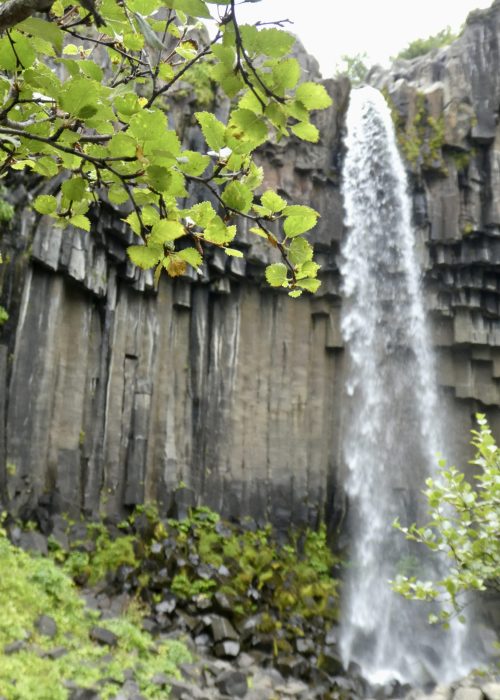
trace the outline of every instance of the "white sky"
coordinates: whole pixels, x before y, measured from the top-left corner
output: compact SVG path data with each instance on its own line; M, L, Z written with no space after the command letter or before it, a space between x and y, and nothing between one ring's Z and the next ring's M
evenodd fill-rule
M330 77L342 54L367 53L372 62L385 62L414 39L427 37L449 26L455 31L461 26L469 12L477 8L488 8L494 0L339 0L263 0L256 2L249 1L238 6L238 15L242 22L250 22L289 19L294 23L286 28L300 37L308 52L319 60L323 77Z

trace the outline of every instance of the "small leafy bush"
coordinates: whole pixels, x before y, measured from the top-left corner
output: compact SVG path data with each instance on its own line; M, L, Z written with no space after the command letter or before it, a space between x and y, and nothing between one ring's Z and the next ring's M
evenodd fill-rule
M484 415L477 414L478 430L472 430L472 444L476 450L476 456L472 463L479 469L472 482L466 479L465 474L454 467L448 467L444 461L440 465L440 477L427 479L425 494L429 507L430 521L422 527L415 524L403 528L397 520L395 526L411 541L422 544L437 556L445 559L445 574L439 580L423 581L413 576L398 575L393 583L393 589L410 599L428 601L439 599L446 604L439 614L431 613L430 622L443 622L446 626L451 616L462 611L465 601L465 594L470 591L500 591L500 452Z

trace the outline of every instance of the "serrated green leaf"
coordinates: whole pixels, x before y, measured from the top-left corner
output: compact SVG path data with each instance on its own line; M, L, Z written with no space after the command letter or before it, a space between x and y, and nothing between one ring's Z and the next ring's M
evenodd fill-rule
M69 180L65 181L62 185L61 189L64 196L68 199L72 201L79 201L83 198L86 191L86 181L81 177L74 177Z
M321 266L317 263L311 260L303 263L300 269L301 270L301 274L305 277L315 278L316 277ZM296 240L302 240L300 239L293 239Z
M261 197L261 201L262 205L268 209L272 213L276 213L280 212L287 206L287 202L281 197L271 190L267 190Z
M174 71L171 65L167 63L162 63L159 68L159 72L158 73L160 78L166 82L170 82L174 76Z
M215 218L216 214L215 210L210 202L206 201L195 205L188 210L188 216L199 226L204 228Z
M265 28L258 31L256 40L257 44L257 50L262 53L270 57L279 58L289 54L296 40L294 36L283 30L275 28Z
M318 290L321 285L321 281L317 279L306 278L301 280L297 281L296 286L311 292L314 293Z
M154 224L148 240L152 244L162 244L167 242L171 242L185 235L186 232L184 227L180 222L163 219Z
M53 45L57 52L60 52L62 48L63 33L55 23L47 21L37 17L30 17L17 25L17 29L30 34L34 37L38 37L43 39Z
M243 252L237 249L231 248L224 248L224 250L225 254L231 257L243 258L244 256Z
M96 81L87 78L77 77L69 80L65 85L60 95L59 101L63 110L81 119L88 119L96 115L99 109L98 104L98 97L100 89L100 84Z
M268 237L266 231L259 227L255 226L250 228L249 231L254 234L262 238L267 239Z
M226 127L212 114L208 112L196 112L195 116L202 130L202 132L206 142L210 149L216 152L220 151L226 144Z
M310 123L300 122L291 126L291 130L296 136L302 140L314 143L318 143L320 135L317 127Z
M275 88L282 92L293 89L297 84L300 77L301 71L298 61L294 58L289 58L276 64L273 68L272 72Z
M245 185L238 181L233 181L227 185L222 195L222 200L227 207L239 211L246 214L249 210L253 200L253 192Z
M69 221L72 225L85 231L90 233L90 221L85 215L81 214L76 214L69 219Z
M172 9L179 10L193 17L197 17L211 19L211 15L205 3L201 0L164 0L164 4Z
M320 84L311 82L304 82L298 86L295 95L296 99L302 103L307 110L316 110L325 109L331 106L332 100L328 94L324 86Z
M181 156L177 159L178 161L180 170L187 175L198 177L204 173L211 161L209 156L200 154L200 153L193 151L183 151Z
M287 236L291 238L306 232L315 226L318 216L319 216L317 212L309 207L301 205L292 205L286 207L283 211L283 213L286 217L284 224L284 231Z
M276 263L267 266L265 273L266 279L269 284L274 287L279 287L285 285L287 281L287 269L284 263Z
M186 262L196 269L201 265L203 260L201 255L198 250L192 247L189 247L177 253L178 257Z
M236 226L226 226L226 225L219 216L215 216L206 228L204 232L204 238L209 242L222 245L229 243L233 240L236 234Z
M303 290L294 290L290 292L287 295L293 298L297 298L301 296L303 292L301 291Z
M268 129L262 117L250 110L246 109L238 109L231 113L230 122L242 131L242 136L252 141L255 145L259 145L265 142L268 137Z
M154 190L158 192L165 192L168 190L171 183L171 172L165 167L157 165L151 165L146 170L146 180L149 186Z
M296 237L292 241L288 253L290 261L295 265L302 265L302 264L312 260L313 256L313 247L303 238Z
M153 247L136 245L127 247L127 253L130 259L134 264L142 269L150 269L156 265L160 259L162 253Z
M109 188L108 195L109 201L113 204L120 205L127 201L128 197L127 193L123 187L119 185L113 185Z
M51 195L39 195L35 200L33 204L34 209L41 214L47 215L55 212L57 208L57 201L55 197Z

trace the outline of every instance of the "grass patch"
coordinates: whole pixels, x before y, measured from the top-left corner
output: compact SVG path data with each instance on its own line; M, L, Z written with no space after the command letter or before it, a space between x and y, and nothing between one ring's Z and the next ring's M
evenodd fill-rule
M171 640L155 646L153 638L140 628L140 617L132 611L123 617L97 622L98 614L86 609L70 576L56 565L52 559L28 554L10 544L4 531L0 529L0 681L0 694L8 700L67 700L69 693L63 682L72 682L81 687L96 687L104 700L115 697L124 681L124 670L132 669L142 694L150 700L166 698L166 691L151 683L152 675L161 672L178 678L177 664L191 660L189 652L182 643ZM97 624L112 631L118 636L118 644L114 649L94 643L89 637L90 629ZM34 623L41 614L52 616L57 625L57 635L52 639L40 635ZM4 654L6 645L23 640L26 646L16 653ZM53 659L46 655L62 646L67 652L59 658Z

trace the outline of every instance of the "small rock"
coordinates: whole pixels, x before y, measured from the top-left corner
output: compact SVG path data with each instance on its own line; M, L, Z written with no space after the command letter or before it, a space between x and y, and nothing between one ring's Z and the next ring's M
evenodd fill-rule
M309 638L302 638L300 637L295 640L295 647L297 652L301 654L305 654L307 655L314 654L315 650L315 645L313 640Z
M107 629L102 627L94 626L90 631L89 635L92 640L100 644L105 645L112 646L112 647L116 646L118 641L118 637L114 633Z
M26 648L26 641L22 640L18 640L4 646L3 650L5 655L11 655L20 651Z
M167 675L161 672L155 674L154 675L151 679L152 684L160 687L164 687L168 684L169 680Z
M500 700L500 683L488 683L482 687L482 691L487 700Z
M239 636L238 634L230 622L224 617L214 615L210 617L210 624L214 641L217 642L225 640L232 640L239 641Z
M61 647L56 647L46 652L45 656L50 659L55 660L61 658L66 655L68 651L66 647L60 646Z
M28 531L20 533L19 542L19 546L26 551L37 553L47 557L48 551L47 538L39 532L33 531Z
M177 598L173 595L166 595L163 600L159 603L155 605L155 609L157 613L170 615L175 611L177 604Z
M228 657L232 658L237 657L240 651L240 645L238 641L230 640L225 640L215 644L214 648L214 652L217 657Z
M304 658L297 656L290 655L286 656L278 657L277 665L280 672L287 676L293 676L297 678L303 675L307 669L307 663Z
M38 632L42 635L52 639L56 636L57 632L57 625L55 621L51 616L45 615L40 615L35 622L35 626Z
M456 690L453 697L453 700L483 700L483 695L482 691L478 688L468 687L470 688L462 687Z
M248 690L248 685L246 676L240 671L233 671L231 670L222 672L215 680L215 685L219 691L231 697L244 697Z
M76 688L71 689L69 695L69 700L101 700L101 696L95 689L75 687Z

